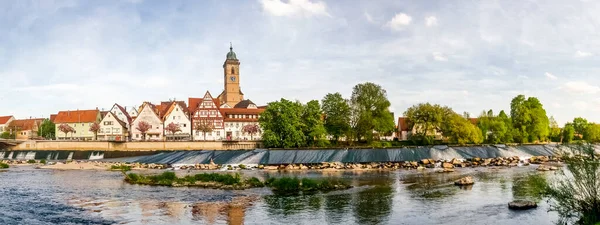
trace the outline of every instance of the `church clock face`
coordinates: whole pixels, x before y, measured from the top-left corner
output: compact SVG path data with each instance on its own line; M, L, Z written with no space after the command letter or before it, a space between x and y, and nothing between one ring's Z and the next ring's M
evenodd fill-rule
M236 81L236 77L235 76L231 76L230 79L233 83L234 82Z

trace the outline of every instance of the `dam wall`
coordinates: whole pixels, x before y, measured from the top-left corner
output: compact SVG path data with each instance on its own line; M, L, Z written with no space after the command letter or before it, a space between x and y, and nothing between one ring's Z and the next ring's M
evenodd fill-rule
M19 151L24 150L39 151L50 150L48 151L62 150L85 151L95 150L98 151L160 151L183 150L249 150L259 148L261 147L261 142L249 141L184 141L162 142L117 142L95 141L38 141L31 140L33 141L26 141L8 148L8 150Z

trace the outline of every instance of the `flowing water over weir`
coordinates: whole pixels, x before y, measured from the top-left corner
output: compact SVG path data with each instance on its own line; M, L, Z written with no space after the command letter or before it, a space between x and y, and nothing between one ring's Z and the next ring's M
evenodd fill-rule
M131 162L181 165L198 164L206 164L212 161L217 164L244 164L248 165L255 164L271 165L288 164L314 164L324 162L358 163L379 162L392 162L415 161L423 159L464 159L476 157L485 158L505 157L518 156L522 158L528 158L532 156L546 156L553 155L558 149L556 145L529 145L511 146L501 145L454 147L442 145L429 147L413 147L390 149L337 149L315 150L268 150L264 149L248 150L232 150L166 151L33 151L0 151L0 159L12 159L25 160L32 159L65 160L69 159L82 160L101 160Z

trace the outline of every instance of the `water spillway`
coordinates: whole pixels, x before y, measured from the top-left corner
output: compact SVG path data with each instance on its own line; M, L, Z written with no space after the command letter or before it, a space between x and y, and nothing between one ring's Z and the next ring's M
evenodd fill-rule
M217 164L258 164L269 165L292 164L313 164L325 162L359 163L380 162L393 162L416 161L423 159L446 160L455 159L508 157L517 156L524 158L528 158L532 156L547 156L555 154L558 150L558 145L525 145L515 146L497 145L456 147L441 145L426 147L411 147L388 149L331 149L309 150L269 150L265 149L247 150L196 150L166 151L0 151L0 159L8 159L27 160L31 159L62 160L72 159L77 160L99 160L179 165L206 164L212 161Z
M419 147L388 149L334 149L312 150L268 150L264 149L250 150L224 151L185 151L163 152L154 155L141 157L125 161L132 162L169 164L173 165L206 164L212 161L217 164L258 164L269 165L292 164L315 164L325 162L360 163L379 162L393 162L416 161L423 159L447 160L455 158L460 159L475 158L473 157L486 158L507 157L518 156L522 158L528 158L532 156L547 156L554 155L558 150L557 145L529 145L515 146L495 145L491 146L451 147L447 146Z

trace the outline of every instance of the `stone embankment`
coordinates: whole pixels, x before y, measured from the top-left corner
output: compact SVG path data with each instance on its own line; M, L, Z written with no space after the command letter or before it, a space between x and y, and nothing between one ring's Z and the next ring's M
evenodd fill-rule
M109 169L113 166L127 165L133 169L162 169L173 168L183 170L242 170L247 169L270 170L396 170L400 169L415 170L419 170L432 169L437 172L453 172L458 168L487 167L507 167L528 166L531 164L541 164L536 170L543 171L551 171L559 169L561 160L559 157L545 156L532 157L528 159L523 159L516 156L512 157L503 157L482 159L477 157L463 160L456 159L446 160L441 160L425 159L418 161L394 162L349 163L333 162L325 162L318 164L295 164L273 165L221 165L211 162L207 164L183 165L150 164L136 163L107 162L93 161L81 161L49 162L43 165L38 168L57 169ZM10 165L28 164L32 164L31 160L3 160L1 161ZM35 160L35 164L40 164L40 160Z

